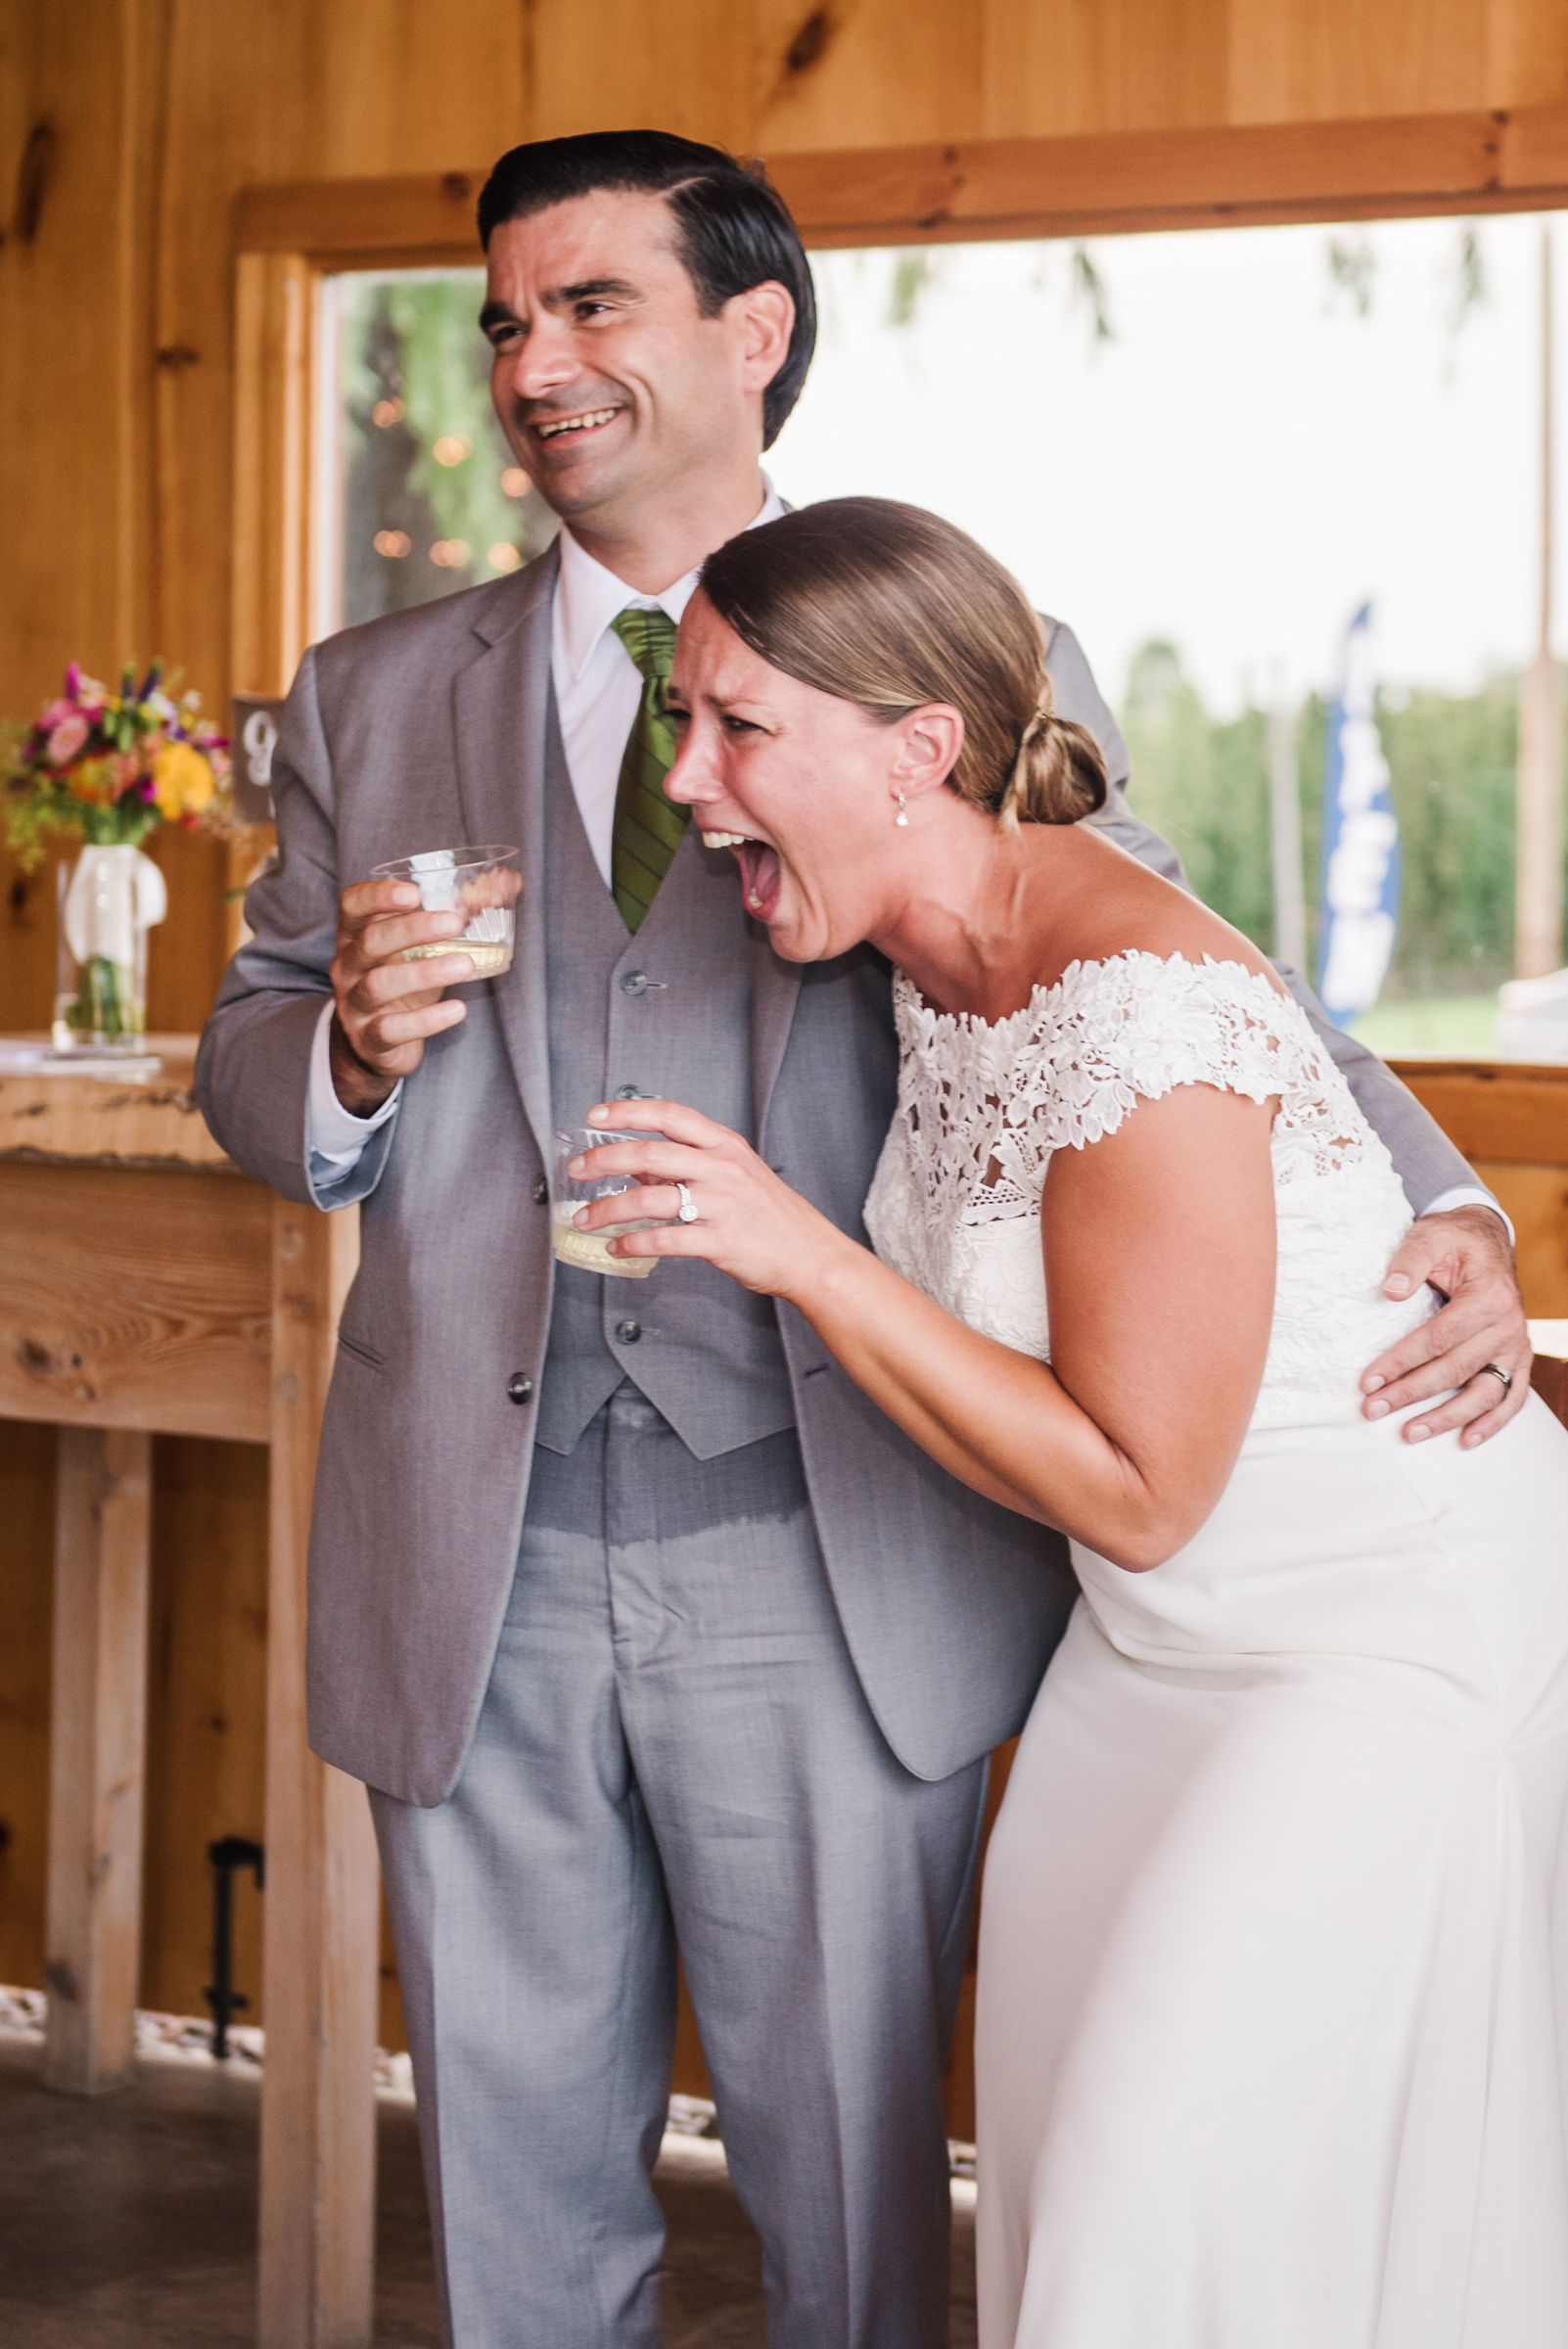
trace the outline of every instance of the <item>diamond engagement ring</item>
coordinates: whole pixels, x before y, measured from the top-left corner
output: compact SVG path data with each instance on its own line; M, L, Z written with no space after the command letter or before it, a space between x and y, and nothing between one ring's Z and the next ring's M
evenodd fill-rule
M689 1185L682 1181L677 1181L674 1186L678 1194L680 1204L677 1213L677 1221L689 1225L699 1220L698 1211L693 1201Z
M1484 1375L1492 1375L1499 1381L1505 1394L1509 1392L1513 1383L1512 1377L1498 1364L1489 1362L1474 1374L1475 1378Z

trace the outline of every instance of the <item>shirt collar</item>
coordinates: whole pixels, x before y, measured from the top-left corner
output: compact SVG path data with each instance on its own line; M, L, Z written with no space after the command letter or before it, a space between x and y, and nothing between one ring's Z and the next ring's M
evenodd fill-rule
M582 548L565 526L559 533L561 554L556 599L557 622L574 683L581 677L602 636L623 609L663 609L677 625L699 581L700 566L654 597L634 590ZM748 529L757 528L780 518L787 509L764 473L765 500Z

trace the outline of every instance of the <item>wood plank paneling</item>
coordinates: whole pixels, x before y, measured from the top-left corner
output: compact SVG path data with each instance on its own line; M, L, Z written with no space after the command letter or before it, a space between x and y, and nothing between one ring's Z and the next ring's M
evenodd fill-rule
M1054 136L1219 123L1232 118L1227 102L1231 12L1208 4L1208 0L987 0L984 16L984 133L985 137Z
M148 1778L141 2004L176 2013L207 2014L204 1991L211 1979L211 1874L207 1846L227 1834L263 1843L266 1655L267 1453L264 1447L160 1435L154 1441ZM233 1891L234 1982L252 2003L240 2021L261 2022L261 1896L248 1871L236 1872Z
M562 136L598 128L654 126L693 138L746 150L756 145L753 124L753 8L750 0L535 0L530 14L528 126L523 135L535 138ZM467 142L449 161L468 162L476 152ZM401 167L391 154L382 169ZM810 0L802 0L801 17L809 14Z
M138 1427L266 1441L271 1430L268 1351L272 1194L232 1174L9 1162L0 1167L0 1211L7 1224L7 1273L0 1299L0 1416L91 1426ZM134 1223L138 1292L134 1305L124 1302L122 1229ZM63 1261L73 1267L69 1284L58 1279Z
M0 1521L5 1527L4 1571L0 1575L0 1981L42 1988L44 1959L56 1438L53 1427L0 1421Z

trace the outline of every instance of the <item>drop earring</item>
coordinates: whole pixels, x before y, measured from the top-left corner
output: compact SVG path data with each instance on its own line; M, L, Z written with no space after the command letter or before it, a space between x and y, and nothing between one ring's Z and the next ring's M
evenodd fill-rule
M895 821L897 827L907 828L908 820L906 809L904 793L900 790L898 796L898 811Z

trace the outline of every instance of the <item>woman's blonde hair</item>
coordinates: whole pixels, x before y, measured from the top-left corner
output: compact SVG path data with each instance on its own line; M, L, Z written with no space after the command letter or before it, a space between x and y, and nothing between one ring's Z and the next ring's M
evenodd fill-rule
M948 781L961 798L994 813L1007 831L1023 822L1071 823L1102 806L1106 796L1105 766L1098 745L1085 728L1054 714L1040 622L1012 576L968 535L930 512L891 500L859 497L823 501L730 539L704 566L702 588L725 623L769 665L890 724L928 703L949 704L964 717L964 744Z

